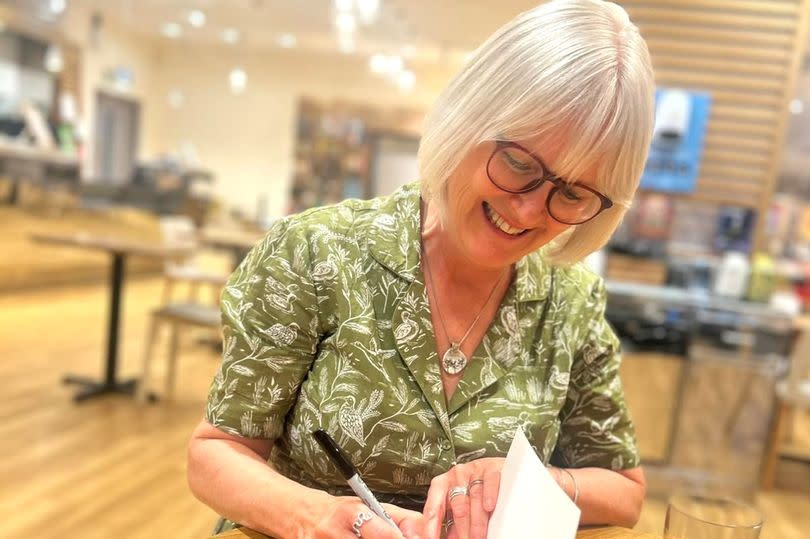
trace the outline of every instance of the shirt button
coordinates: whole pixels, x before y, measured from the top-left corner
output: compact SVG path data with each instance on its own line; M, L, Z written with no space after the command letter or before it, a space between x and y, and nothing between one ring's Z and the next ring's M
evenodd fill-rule
M444 439L439 442L439 446L442 451L448 451L452 448L450 441L446 439Z

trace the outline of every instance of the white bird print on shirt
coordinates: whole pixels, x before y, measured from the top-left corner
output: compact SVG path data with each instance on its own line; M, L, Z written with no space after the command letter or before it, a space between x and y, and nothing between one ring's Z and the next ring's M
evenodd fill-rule
M402 313L402 322L395 328L394 335L397 341L406 342L414 338L418 332L418 326L415 321L411 320L411 314L406 311Z
M296 293L299 289L298 285L294 284L290 284L286 289L282 289L269 295L268 300L272 306L286 313L291 314L293 311L293 301L296 297Z

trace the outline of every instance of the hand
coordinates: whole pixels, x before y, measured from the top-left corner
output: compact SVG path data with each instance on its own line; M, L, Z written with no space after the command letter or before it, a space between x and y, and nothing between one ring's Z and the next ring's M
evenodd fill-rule
M499 489L501 470L505 462L505 458L483 458L463 464L456 465L447 472L434 478L431 482L423 512L427 522L427 539L440 539L442 526L446 519L453 519L453 524L447 530L447 539L486 539L489 518L496 505ZM449 492L455 487L468 487L468 495L456 495L449 501Z
M375 514L356 497L330 497L326 507L316 515L310 515L315 519L303 525L303 533L297 536L309 539L357 539L352 527L360 514L370 515L371 518L362 523L359 528L363 539L423 539L425 535L424 518L420 513L403 509L393 505L383 504L385 509L398 526L399 531L383 519Z

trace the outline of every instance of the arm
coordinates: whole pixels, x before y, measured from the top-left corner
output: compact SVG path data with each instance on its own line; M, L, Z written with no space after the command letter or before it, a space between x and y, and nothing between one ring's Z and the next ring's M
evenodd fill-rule
M304 520L312 504L322 503L327 495L303 487L279 475L267 462L274 441L283 431L285 417L297 399L297 389L315 358L314 352L318 337L317 297L309 276L309 260L305 235L293 220L285 219L276 223L263 241L254 248L230 278L222 293L223 361L209 391L204 420L195 429L188 448L188 482L195 496L224 516L239 523L279 537L297 536L296 530L311 524Z
M300 537L303 529L315 528L316 522L312 519L324 511L324 506L331 504L332 497L323 492L307 488L280 475L266 463L273 441L243 438L223 432L205 421L201 421L194 431L188 449L188 480L192 493L201 501L225 517L268 535L278 537Z
M643 471L640 467L616 471L595 467L586 468L570 468L566 470L574 476L579 492L577 504L581 511L580 525L607 524L632 528L638 521L646 490L646 483ZM575 489L569 477L561 469L552 469L553 475L563 490L573 499L575 494ZM611 493L607 497L604 493Z
M319 318L318 299L312 279L306 223L287 219L279 221L261 244L254 248L230 279L222 294L223 361L209 391L204 420L195 430L188 448L188 482L195 496L229 519L278 538L333 539L351 537L353 525L361 512L369 510L356 497L334 497L324 492L308 488L284 477L267 463L273 444L285 430L285 419L299 397L299 389L317 356L317 348L322 332ZM375 516L362 523L363 536L367 539L394 539L402 536L381 518ZM389 507L388 511L401 530L412 536L420 523L419 514Z
M632 527L638 520L646 489L644 474L640 467L634 429L624 398L619 373L621 359L618 340L604 317L606 294L602 281L596 284L582 310L584 314L573 322L584 329L584 338L574 357L566 400L560 413L561 433L550 463L564 468L573 475L579 490L578 505L582 511L581 524L606 524ZM554 476L570 497L574 497L574 485L567 473L561 471Z
M328 539L350 537L352 524L359 512L370 512L357 497L334 497L322 491L308 488L284 477L266 463L272 445L271 441L243 438L226 433L202 420L194 432L188 448L188 481L192 492L196 497L227 518L270 536L280 538L320 538ZM419 537L423 532L421 514L386 505L386 509L398 526L400 533L376 515L362 526L363 536L369 539L397 539Z

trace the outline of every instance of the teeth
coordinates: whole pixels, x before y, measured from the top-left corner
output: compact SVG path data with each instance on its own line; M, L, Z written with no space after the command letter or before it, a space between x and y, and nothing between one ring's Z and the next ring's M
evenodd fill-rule
M518 235L524 232L526 229L519 229L511 227L490 205L485 203L484 205L487 216L494 225L504 232L510 235Z

